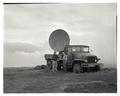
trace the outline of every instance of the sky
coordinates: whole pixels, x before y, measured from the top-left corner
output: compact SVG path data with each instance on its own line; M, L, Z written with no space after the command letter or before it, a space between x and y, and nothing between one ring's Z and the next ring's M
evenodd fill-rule
M62 29L66 31L69 35L70 39L70 44L73 45L89 45L92 51L92 54L94 54L101 58L101 62L106 66L112 67L116 67L117 66L116 57L116 14L117 16L116 7L116 3L93 3L95 4L89 3L73 4L69 4L65 3L67 4L5 4L4 7L4 67L29 67L43 64L47 64L44 58L44 54L53 53L53 50L50 48L49 43L49 37L52 32L57 29Z

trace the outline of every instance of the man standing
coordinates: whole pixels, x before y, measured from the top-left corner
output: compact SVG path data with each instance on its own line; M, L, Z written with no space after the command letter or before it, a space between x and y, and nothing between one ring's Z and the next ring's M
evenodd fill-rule
M64 71L67 71L67 66L66 68L67 60L67 54L66 56L65 52L63 52L63 67Z
M55 51L53 55L52 66L52 70L53 72L57 71L57 61L58 57Z

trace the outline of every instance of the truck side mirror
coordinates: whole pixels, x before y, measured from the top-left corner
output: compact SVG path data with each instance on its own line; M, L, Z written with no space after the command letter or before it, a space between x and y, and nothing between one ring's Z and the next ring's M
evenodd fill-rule
M98 58L98 61L102 59Z
M97 57L97 62L102 59L98 58Z

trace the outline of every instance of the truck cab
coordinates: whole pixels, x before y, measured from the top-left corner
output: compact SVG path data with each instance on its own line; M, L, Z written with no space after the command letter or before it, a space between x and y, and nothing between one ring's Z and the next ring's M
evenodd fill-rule
M85 45L66 45L64 51L67 55L67 59L68 57L67 62L67 63L65 68L70 69L72 69L73 72L77 72L79 73L84 71L84 69L89 70L87 69L92 70L100 70L102 64L97 62L101 59L97 57L97 56L90 53L90 49L89 46Z

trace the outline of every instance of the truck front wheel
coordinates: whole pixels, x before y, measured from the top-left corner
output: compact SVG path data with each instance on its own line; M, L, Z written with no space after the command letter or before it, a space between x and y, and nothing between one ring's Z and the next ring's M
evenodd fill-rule
M100 69L101 69L99 65L98 65L96 66L95 67L95 71L100 71Z
M79 73L83 72L83 68L79 65L81 64L74 64L73 67L73 72L75 73Z

